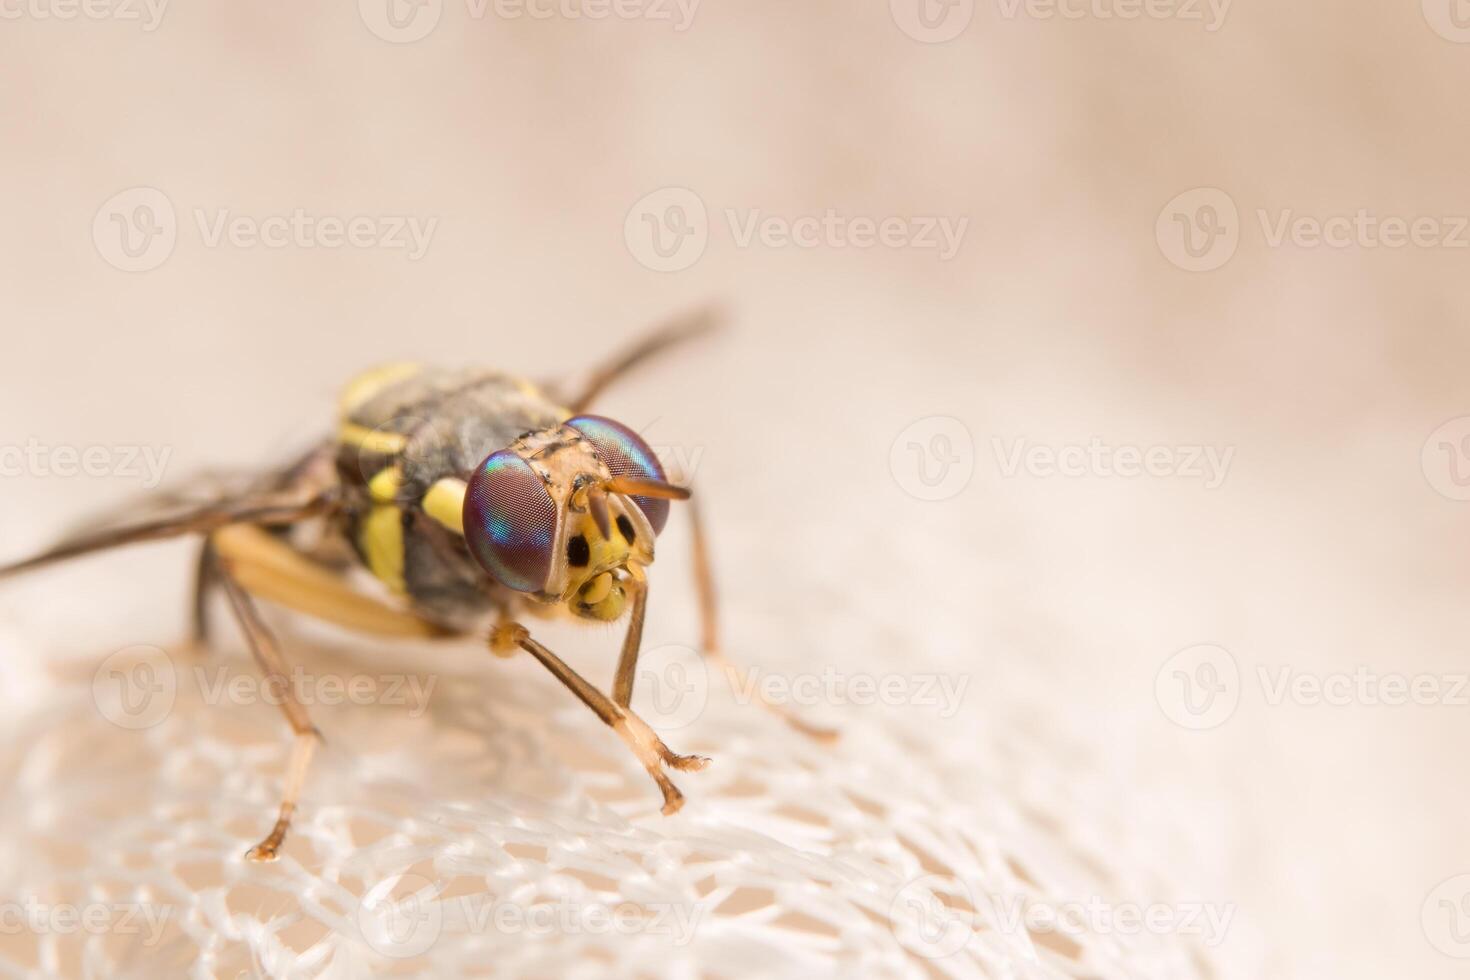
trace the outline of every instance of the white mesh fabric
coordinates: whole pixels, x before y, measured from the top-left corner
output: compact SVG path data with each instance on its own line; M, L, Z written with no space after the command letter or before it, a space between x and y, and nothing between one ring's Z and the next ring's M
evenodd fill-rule
M815 705L810 715L843 731L831 746L795 734L767 712L739 701L712 675L702 707L657 711L647 677L636 703L675 750L711 756L705 772L672 774L689 801L676 817L659 816L659 793L620 741L527 656L498 661L474 643L379 645L309 630L277 615L288 657L324 701L324 677L368 678L376 693L310 707L328 742L308 777L303 806L278 864L251 865L240 858L273 821L290 743L278 709L250 698L254 668L231 630L218 653L123 651L103 666L126 676L140 658L173 675L175 691L155 725L132 732L116 725L98 654L13 724L1 765L8 790L0 833L1 893L50 924L0 933L0 974L340 976L383 974L534 976L759 976L1214 977L1207 945L1186 930L1132 935L1088 922L1059 931L1016 925L1017 910L1098 900L1111 906L1176 901L1168 873L1180 849L1107 776L1049 701L1039 673L1018 650L943 655L946 623L912 623L878 603L855 609L814 576L801 601L815 625L792 635L790 611L731 585L725 606L732 657L771 676L796 679L835 664L842 676L969 677L953 715L909 690L909 704ZM531 624L594 682L608 683L616 633ZM685 627L654 618L648 637L650 671L695 670L674 640ZM102 930L66 929L55 911L71 907L105 922ZM895 665L893 650L902 641L914 652Z

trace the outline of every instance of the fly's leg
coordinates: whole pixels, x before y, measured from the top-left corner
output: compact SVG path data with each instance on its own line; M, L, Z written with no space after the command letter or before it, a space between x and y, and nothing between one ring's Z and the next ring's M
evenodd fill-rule
M566 401L573 414L582 413L613 383L643 363L679 344L710 332L718 326L720 317L717 309L705 308L677 318L656 329L639 341L593 371L577 396Z
M648 590L646 579L638 566L630 564L628 568L631 575L630 586L633 591L633 602L628 626L616 670L613 687L613 701L623 708L628 708L631 702L646 613Z
M286 542L256 527L242 525L225 528L211 535L210 543L219 563L228 564L233 577L248 593L282 606L355 631L377 636L408 638L433 638L449 635L453 632L412 613L353 589L345 576L310 559Z
M675 754L643 720L596 689L548 649L531 637L527 628L509 620L493 628L490 643L493 652L505 656L518 647L531 654L584 703L627 744L659 787L663 796L663 813L667 816L678 811L684 803L684 796L663 771L664 765L683 771L696 771L705 767L710 760L700 756Z
M284 541L257 527L240 525L220 529L208 538L214 578L224 588L253 653L269 684L281 686L276 693L295 738L278 820L269 835L246 855L251 860L268 861L276 858L295 810L310 759L322 738L288 684L287 669L274 636L260 618L252 595L350 629L379 636L428 638L448 635L448 631L417 616L353 590L345 577L310 560Z
M210 645L211 624L210 620L209 601L213 588L218 585L217 557L214 552L212 541L206 538L199 547L194 574L192 593L190 638L191 644L197 650L205 649Z
M219 578L256 661L277 698L294 735L293 746L277 820L269 834L244 855L250 861L272 861L277 858L297 805L307 769L321 737L290 684L287 667L274 636L261 618L255 604L236 579L230 559L222 559L218 570Z
M693 574L699 606L703 652L707 659L720 668L732 690L739 690L736 669L724 654L719 640L717 595L708 550L707 538L697 496L692 496L688 502L691 528ZM811 737L825 741L835 740L839 734L836 730L814 725L802 719L783 705L775 704L761 694L759 703L795 729Z

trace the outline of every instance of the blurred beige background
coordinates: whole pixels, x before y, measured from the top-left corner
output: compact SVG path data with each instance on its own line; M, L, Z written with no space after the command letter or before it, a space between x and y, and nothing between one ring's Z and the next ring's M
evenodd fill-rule
M993 647L1025 650L1054 681L1056 704L1096 734L1097 766L1156 821L1203 829L1196 866L1175 868L1183 892L1235 903L1263 934L1264 952L1232 935L1218 955L1242 977L1463 976L1435 886L1470 870L1461 761L1470 726L1466 705L1270 704L1259 673L1430 675L1447 690L1464 670L1467 503L1457 500L1465 427L1432 432L1469 412L1464 158L1470 45L1449 2L1165 4L1129 20L1127 0L1075 3L1051 18L1045 5L862 3L631 4L600 20L578 6L479 6L460 0L269 9L219 2L111 7L63 21L57 0L3 4L0 174L9 190L0 249L7 364L0 400L6 446L43 448L6 474L0 541L7 556L40 544L75 516L141 489L147 477L122 465L125 446L168 453L165 476L269 462L328 426L336 386L360 366L395 357L500 365L542 378L576 371L669 312L717 299L732 312L727 334L616 391L605 409L696 460L732 590L761 588L799 608L804 580L846 578L853 593L947 626L956 662L983 662ZM180 618L186 554L163 548L7 589L0 608L19 629L69 624L79 639ZM1132 477L1006 469L1014 446L1082 446L1233 449L1218 486L1179 471ZM1207 642L1227 649L1239 668L1234 716L1202 732L1172 724L1154 683L1174 652ZM1358 215L1345 247L1312 244L1310 228L1273 244L1279 223ZM109 447L104 476L60 476L56 447ZM895 548L933 556L929 581L894 580L883 558ZM918 499L946 460L974 472L937 502ZM1419 241L1385 248L1383 218L1425 218ZM952 257L925 245L927 217L962 231ZM853 219L890 222L891 239L856 248ZM9 663L11 697L25 691L26 668ZM826 547L869 563L823 562ZM752 211L774 223L747 239Z

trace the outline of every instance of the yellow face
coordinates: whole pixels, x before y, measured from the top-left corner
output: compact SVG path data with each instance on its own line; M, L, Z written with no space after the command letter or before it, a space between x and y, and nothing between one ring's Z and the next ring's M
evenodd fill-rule
M626 608L630 579L639 578L642 567L652 562L652 530L637 506L623 498L614 497L609 500L609 534L603 536L592 513L566 513L566 580L562 595L571 611L581 617L605 621L617 620Z

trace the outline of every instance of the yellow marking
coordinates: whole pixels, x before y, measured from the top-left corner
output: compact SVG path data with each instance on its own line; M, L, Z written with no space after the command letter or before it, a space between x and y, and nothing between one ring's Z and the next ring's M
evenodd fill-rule
M588 612L592 618L608 622L615 621L621 617L626 607L627 595L626 590L621 587L611 592L599 602L588 607Z
M396 362L379 366L364 372L356 377L345 386L339 398L339 407L341 414L345 417L368 401L375 395L394 383L405 379L419 372L422 368L419 364L411 362Z
M383 469L373 476L368 485L369 494L376 503L391 503L395 501L402 482L402 470L397 466L392 466Z
M344 422L339 429L339 442L379 455L391 456L402 452L407 446L409 436L380 429L369 429L356 423Z
M311 561L282 541L251 525L232 525L214 532L210 539L218 555L246 591L261 598L338 625L369 634L403 637L422 637L444 635L442 630L417 616L352 589L343 577Z
M611 573L604 572L595 578L585 586L579 596L580 601L588 605L596 605L604 600L612 590L613 580Z
M407 592L404 577L404 543L401 511L396 506L385 504L374 507L362 522L359 533L359 541L370 570L394 592L401 594Z
M651 561L652 557L641 539L630 547L614 523L611 528L611 539L602 537L590 513L568 513L567 518L569 523L565 540L579 534L586 539L589 549L588 565L581 567L567 567L565 584L561 598L567 602L601 574L615 568L627 566L630 561ZM611 514L614 521L620 512L616 507ZM617 608L621 609L620 599Z
M439 480L429 488L422 501L423 510L434 520L445 527L463 536L464 532L463 519L463 509L467 485L465 481L452 477L446 477Z

